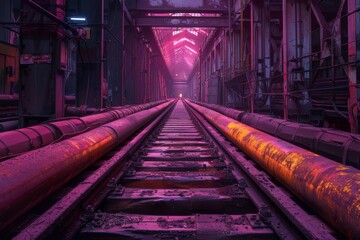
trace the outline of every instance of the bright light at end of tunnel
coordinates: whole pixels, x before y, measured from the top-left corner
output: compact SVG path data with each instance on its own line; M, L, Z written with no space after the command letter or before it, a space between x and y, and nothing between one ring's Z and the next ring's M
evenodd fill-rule
M179 97L182 98L182 93L181 94L180 92Z

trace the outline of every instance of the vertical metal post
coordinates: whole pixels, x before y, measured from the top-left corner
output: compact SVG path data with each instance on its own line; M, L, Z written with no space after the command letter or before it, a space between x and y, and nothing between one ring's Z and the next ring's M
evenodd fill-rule
M111 100L112 105L116 106L123 105L127 100L125 94L125 88L124 77L125 73L124 50L124 7L125 1L115 0L110 0L108 6L108 12L109 18L108 25L109 27L107 55L107 65L108 69L104 72L109 74L107 78L109 83L109 89L111 89ZM131 83L127 85L129 91L133 88ZM132 32L130 32L132 38L136 38ZM129 43L131 47L132 43ZM127 94L131 95L130 93Z
M229 24L228 28L229 34L228 32L229 40L229 67L230 71L229 78L232 79L232 75L234 70L233 61L233 55L234 57L233 51L233 47L232 30L231 13L231 0L228 0L228 21L229 19L228 26Z
M350 94L348 102L348 110L350 127L352 133L359 133L358 104L358 100L359 94L357 86L359 82L357 79L357 65L356 61L360 60L357 55L358 47L359 43L356 42L360 40L359 29L360 25L358 21L360 17L359 18L359 13L355 11L360 4L358 0L349 0L348 3L348 62L351 62L348 66L349 86L349 94Z
M223 42L222 40L223 45L222 46L223 49L222 54L223 58L223 62L224 82L226 78L226 80L230 80L230 76L228 72L229 61L228 60L229 56L228 43L227 45L228 41L226 31L226 29L224 29Z
M24 116L25 112L25 110L24 106L25 106L24 91L23 87L26 80L25 74L21 74L25 71L26 71L26 67L24 65L20 64L19 65L19 80L18 85L20 86L19 93L19 102L18 104L19 108L18 112L19 116L19 127L25 127L26 124ZM19 55L24 52L24 41L23 37L20 37L19 42ZM24 8L24 4L21 0L20 5L20 9L23 11L20 11L20 19L23 19L25 14L23 10ZM21 27L19 31L21 32Z
M287 37L288 31L288 27L287 16L288 18L287 10L288 0L282 0L282 8L283 20L282 18L283 24L283 31L282 29L283 35L282 41L283 57L283 117L286 121L288 118L288 50L287 52L288 46L288 35Z
M263 30L262 30L264 35L263 50L262 49L264 61L263 68L263 73L264 79L263 83L266 87L264 88L270 90L271 67L271 43L270 45L271 39L270 35L271 37L270 31L271 27L270 20L271 20L270 13L270 0L266 0L265 2L264 0L263 14L263 18L262 22L263 26ZM265 104L267 108L270 108L270 98L271 97L267 96L267 100Z
M104 4L104 0L101 0L101 30L100 35L101 33L100 40L100 86L99 107L100 109L104 107L103 105L104 83L104 59L104 44L105 40L104 29L104 17L105 11Z
M64 72L59 69L58 69L60 64L56 66L55 66L53 72L54 70L55 80L55 93L54 91L55 99L55 118L59 118L64 116L65 108L64 110L65 98L65 87L64 76ZM61 42L54 43L54 46L58 52L59 56L64 55L67 57L67 45L61 41ZM56 60L60 62L60 59Z
M251 60L251 72L250 77L251 75L250 84L250 112L253 113L254 111L254 105L255 91L256 71L257 50L257 42L259 42L255 39L257 38L256 33L256 27L258 20L258 15L254 1L251 1L250 6L250 36L251 34L250 41L250 46L251 54L250 52Z
M45 63L37 63L24 65L20 66L20 73L19 110L21 126L29 124L36 124L40 122L51 118L64 116L64 105L65 101L64 80L65 76L64 72L67 68L68 54L67 42L64 37L63 28L76 32L76 30L63 21L65 17L64 7L66 0L51 0L47 6L55 6L48 9L44 8L40 3L42 1L22 1L22 9L25 11L29 10L27 15L22 14L21 19L25 22L40 22L45 24L39 26L38 30L22 26L20 28L21 35L20 54L27 54L37 56L43 56L51 58ZM54 27L49 27L45 23L54 23L58 24Z
M125 0L122 0L121 3L121 46L121 66L120 64L121 70L121 103L119 104L123 105L126 103L125 88L125 66L125 35L124 37L125 30L125 16L124 12L125 8Z
M55 118L59 118L64 116L65 108L64 110L65 100L65 83L64 74L63 70L60 70L61 64L61 59L64 59L67 63L68 59L68 51L67 44L61 40L59 41L55 36L53 40L54 42L54 47L56 48L55 55L57 55L57 60L56 58L57 63L53 70L53 73L55 77L55 94L54 92L55 98ZM65 0L56 0L56 15L59 19L64 20L65 18L65 12L61 9L65 4ZM61 35L59 32L57 35Z
M199 101L203 100L201 98L202 93L201 95L202 88L201 79L203 75L202 72L202 53L200 49L199 51L199 66L198 64L199 69L199 71L198 69L199 75L197 76L198 78L198 89L197 100Z
M151 67L150 62L150 52L148 48L146 49L147 53L146 70L146 81L145 85L146 89L146 98L145 103L149 102L150 96L150 82L151 72L150 65Z
M1 8L0 9L0 21L5 22L10 22L11 20L12 2L11 0L3 0L1 4L2 4ZM10 40L10 36L11 32L5 28L2 28L0 32L0 41L11 43Z
M244 68L244 55L243 57L244 49L244 7L242 3L242 1L240 1L241 6L240 7L240 73Z

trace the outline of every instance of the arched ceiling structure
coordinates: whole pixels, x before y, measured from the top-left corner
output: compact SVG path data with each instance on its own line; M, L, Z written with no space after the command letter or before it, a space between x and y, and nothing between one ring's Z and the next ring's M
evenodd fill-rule
M186 82L194 67L194 64L199 55L199 51L212 31L218 27L229 27L229 17L228 13L229 5L229 0L134 0L126 2L135 19L137 27L151 27L173 80L176 82Z
M212 29L213 28L204 28L194 27L192 28L188 27L172 28L154 27L153 30L155 34L158 44L162 52L163 56L168 68L171 75L174 81L186 81L190 74L193 69L195 61L198 57L199 51L206 40Z

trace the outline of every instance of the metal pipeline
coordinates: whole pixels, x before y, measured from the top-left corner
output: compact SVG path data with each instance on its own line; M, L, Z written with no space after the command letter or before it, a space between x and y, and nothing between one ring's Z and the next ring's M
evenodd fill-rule
M10 120L12 121L8 121L0 122L0 132L2 132L12 130L18 128L19 122L18 120Z
M0 106L4 106L12 105L17 107L19 103L18 104L19 98L18 94L0 94ZM65 97L65 104L74 105L76 100L76 98L75 96L67 95Z
M62 140L95 128L104 124L143 110L150 108L165 102L165 100L155 102L132 106L126 108L105 110L100 113L79 118L76 117L60 119L52 121L35 126L0 133L0 157L6 158L48 145L57 141Z
M220 105L201 102L191 101L197 104L216 111L245 124L272 135L306 149L341 163L360 169L360 135L333 129L315 127L311 125L287 121L260 114L250 113L225 107Z
M142 111L104 125L95 129L63 141L38 149L0 163L0 230L2 230L18 217L44 199L98 159L112 149L171 105L174 101L170 101L147 110Z
M335 162L328 159L262 132L223 115L217 112L190 102L186 100L186 103L196 110L224 134L235 144L255 161L278 181L284 185L292 192L311 207L316 212L347 237L353 239L360 239L360 172L358 169Z

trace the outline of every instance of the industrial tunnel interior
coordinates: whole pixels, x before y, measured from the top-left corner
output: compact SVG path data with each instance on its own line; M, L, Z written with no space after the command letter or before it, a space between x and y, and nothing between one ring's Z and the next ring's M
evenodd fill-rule
M360 239L360 234L360 112L360 0L133 0L2 0L0 14L0 239L301 239Z

